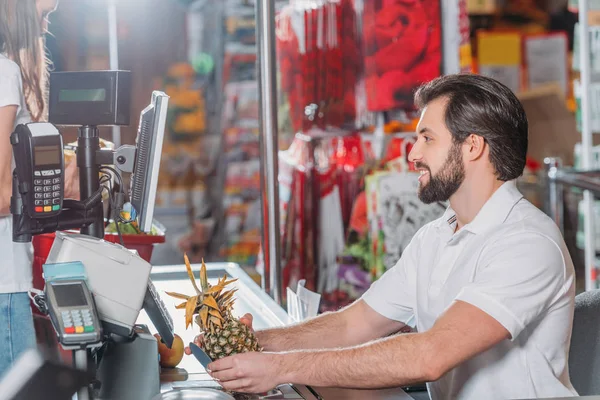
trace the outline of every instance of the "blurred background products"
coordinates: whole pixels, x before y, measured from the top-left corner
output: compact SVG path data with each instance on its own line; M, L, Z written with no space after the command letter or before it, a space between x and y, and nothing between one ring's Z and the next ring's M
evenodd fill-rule
M444 73L473 72L493 77L509 85L522 101L529 119L530 146L525 174L517 181L528 200L543 208L544 184L540 179L544 157L560 156L567 165L581 166L579 42L575 34L577 1L523 0L276 0L275 56L277 61L279 203L283 284L295 289L302 280L306 289L320 293L320 309L334 309L357 298L399 258L409 239L422 225L440 216L446 204L423 205L416 196L417 175L408 160L419 116L411 100L416 87ZM256 16L254 1L148 0L143 8L136 2L117 2L119 51L119 67L133 71L132 114L138 114L153 89L164 90L170 98L155 217L164 227L163 245L154 247L151 262L156 265L179 263L182 250L192 261L219 260L237 262L259 283L264 273L261 239L263 205L260 198L259 88L257 83ZM61 0L61 7L54 15L48 45L56 70L109 69L106 6L94 0ZM590 2L590 17L592 130L600 131L598 76L600 11ZM578 269L584 264L576 240L581 222L564 233ZM122 128L122 143L134 141L136 126ZM65 127L66 143L74 141L75 132ZM101 136L110 141L111 132L102 127ZM577 215L578 198L568 208Z

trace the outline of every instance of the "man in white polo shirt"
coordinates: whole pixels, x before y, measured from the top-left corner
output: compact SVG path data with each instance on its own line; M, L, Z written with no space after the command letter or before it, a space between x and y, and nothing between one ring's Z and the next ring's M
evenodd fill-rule
M526 159L528 126L525 111L510 89L491 79L474 75L453 75L437 79L421 87L414 97L422 115L417 128L418 139L409 157L421 173L419 196L425 203L449 200L450 205L443 217L419 229L396 265L380 278L360 300L340 311L326 314L294 326L255 332L266 353L246 353L216 361L209 365L210 373L228 390L260 392L285 382L327 387L374 388L407 385L427 381L431 399L507 399L555 397L577 395L569 380L568 358L575 294L573 265L562 237L552 220L523 198L512 181L522 174ZM418 334L395 334L414 319Z

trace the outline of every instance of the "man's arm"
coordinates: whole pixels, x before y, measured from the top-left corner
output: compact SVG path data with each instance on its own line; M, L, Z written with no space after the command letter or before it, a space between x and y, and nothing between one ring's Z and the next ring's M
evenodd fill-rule
M349 306L339 311L326 313L301 323L290 326L265 330L256 332L258 340L264 347L264 351L282 351L308 349L317 349L347 347L358 345L399 331L405 324L386 318L375 311L362 300L358 300Z
M284 380L296 383L325 387L373 388L392 387L416 383L435 381L453 368L510 337L508 331L492 317L474 306L464 302L457 301L442 315L431 329L423 333L398 335L351 348L312 352L296 352L279 355L285 359L286 375Z
M17 106L8 106L0 107L0 216L10 214L10 201L12 194L12 173L11 169L12 153L12 149L10 141L10 134L12 133L17 111Z
M492 317L471 304L457 301L442 315L431 329L423 333L397 335L357 346L337 349L297 351L278 353L259 353L253 352L236 355L215 361L208 366L209 372L225 389L257 393L288 382L319 387L371 388L394 387L415 383L435 381L458 365L510 337L509 332Z

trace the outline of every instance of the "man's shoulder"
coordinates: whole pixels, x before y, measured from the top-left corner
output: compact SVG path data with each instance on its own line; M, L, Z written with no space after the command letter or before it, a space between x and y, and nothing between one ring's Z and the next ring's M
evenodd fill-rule
M525 199L522 199L516 203L513 209L500 229L505 233L519 234L538 233L554 241L559 242L563 241L562 235L556 223L546 214L537 207Z
M432 234L436 233L436 229L439 228L444 221L444 216L441 217L436 219L429 222L424 225L415 233L413 237L419 239L419 240L424 238L429 235Z
M482 248L482 260L504 260L513 259L528 260L527 264L529 269L535 269L535 267L546 268L554 265L556 273L562 275L567 267L568 271L572 271L572 262L562 234L553 220L531 203L523 199L516 204L504 223L498 226L488 235Z

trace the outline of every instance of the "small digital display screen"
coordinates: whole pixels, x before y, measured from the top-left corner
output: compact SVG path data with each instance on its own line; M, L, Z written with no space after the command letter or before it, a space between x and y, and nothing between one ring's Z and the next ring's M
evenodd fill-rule
M59 146L35 146L34 151L34 155L35 165L55 165L60 164L60 157L61 155Z
M59 102L102 102L106 100L106 89L102 88L96 88L94 89L64 89L60 90L58 98Z
M53 285L55 297L56 297L57 305L60 307L66 307L87 306L88 304L81 284L67 284L63 285Z

